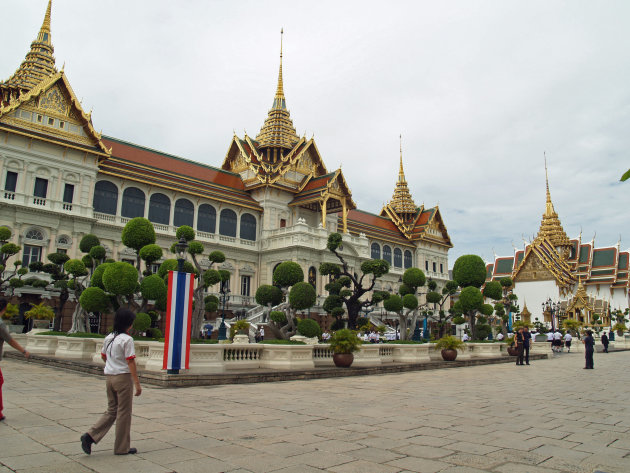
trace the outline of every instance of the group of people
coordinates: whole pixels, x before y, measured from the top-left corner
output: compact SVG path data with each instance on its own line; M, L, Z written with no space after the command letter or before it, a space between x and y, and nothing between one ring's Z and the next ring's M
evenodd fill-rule
M571 334L567 331L564 335L558 330L548 332L547 337L547 341L551 346L552 352L557 353L563 352L563 351L566 346L568 352L570 352L573 338Z
M265 333L264 326L260 326L256 329L255 334L255 342L258 343L265 340L264 339Z

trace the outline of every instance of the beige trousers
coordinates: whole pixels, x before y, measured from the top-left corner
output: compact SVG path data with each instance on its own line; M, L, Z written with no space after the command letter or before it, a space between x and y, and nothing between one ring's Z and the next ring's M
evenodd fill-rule
M87 432L97 444L104 436L116 421L114 454L127 454L130 448L130 432L132 413L133 389L133 383L131 373L116 375L106 375L106 390L108 401L108 409L92 428Z

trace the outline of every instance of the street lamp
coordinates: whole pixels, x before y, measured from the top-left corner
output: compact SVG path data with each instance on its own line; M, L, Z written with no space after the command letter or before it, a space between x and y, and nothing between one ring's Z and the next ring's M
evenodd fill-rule
M188 248L188 244L186 240L182 237L175 245L176 255L178 263L178 271L183 273L184 269L184 265L186 257L186 252Z
M218 332L218 341L227 340L227 327L225 323L225 308L227 300L230 298L229 294L231 292L227 284L227 281L222 281L220 284L220 291L222 304L222 308L221 323Z
M549 313L551 318L552 332L555 332L555 314L560 310L560 304L557 302L553 302L550 297L546 301L542 303L542 307L543 313Z

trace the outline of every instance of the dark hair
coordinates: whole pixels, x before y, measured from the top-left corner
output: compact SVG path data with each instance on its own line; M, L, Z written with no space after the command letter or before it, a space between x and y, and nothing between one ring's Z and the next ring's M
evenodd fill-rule
M592 336L593 332L591 330L587 330L586 332L588 336Z
M7 306L8 305L8 301L6 299L2 298L0 298L0 311L4 310Z
M130 309L124 308L119 308L116 312L114 318L114 324L112 333L114 334L114 337L112 338L107 346L105 351L107 351L116 337L122 333L126 333L126 332L132 325L136 317L136 316Z

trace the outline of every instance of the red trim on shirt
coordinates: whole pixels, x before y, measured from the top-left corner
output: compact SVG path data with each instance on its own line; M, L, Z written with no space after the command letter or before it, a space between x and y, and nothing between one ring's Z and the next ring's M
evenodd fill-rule
M136 358L136 355L132 355L132 356L126 358L127 361L131 360Z

